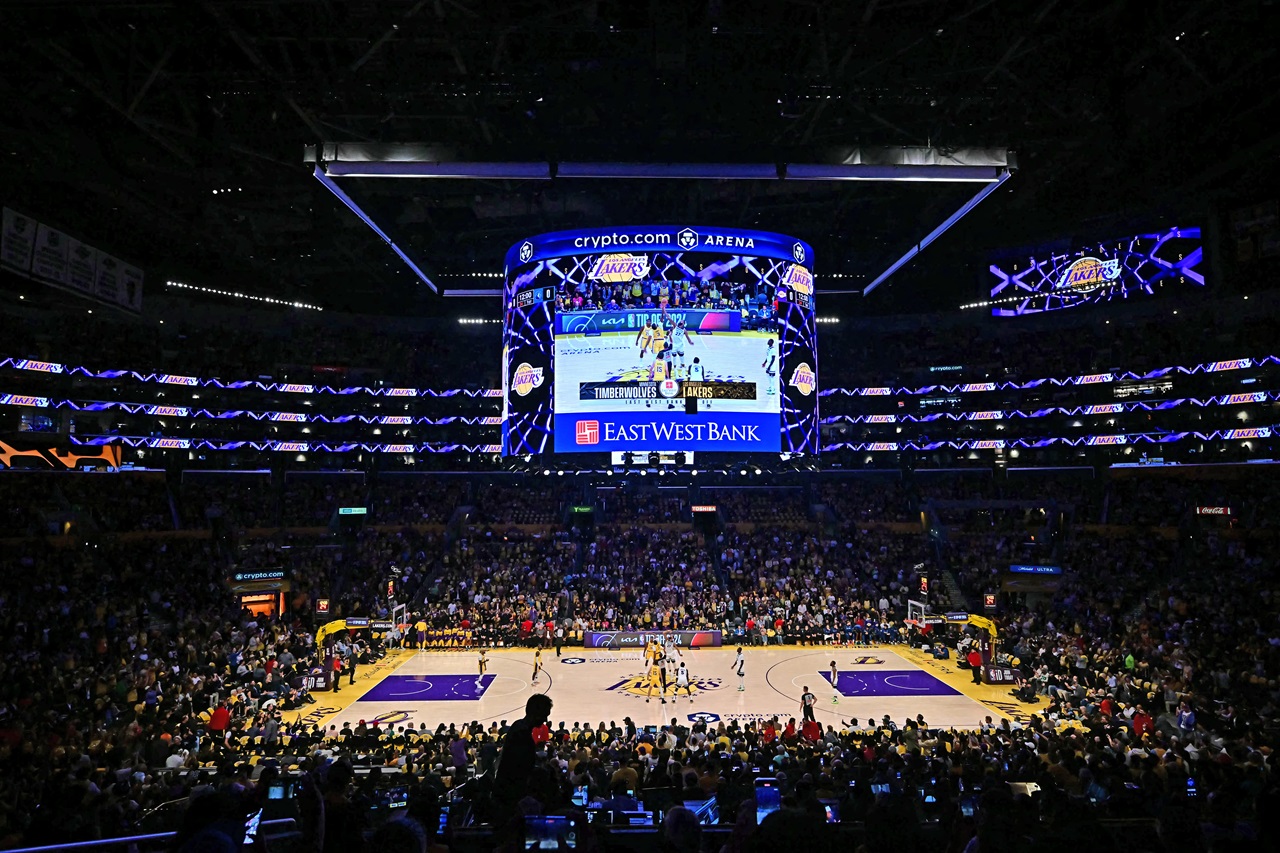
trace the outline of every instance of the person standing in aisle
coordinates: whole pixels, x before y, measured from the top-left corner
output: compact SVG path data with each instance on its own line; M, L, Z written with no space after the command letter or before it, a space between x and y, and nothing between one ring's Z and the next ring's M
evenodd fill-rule
M745 687L744 681L745 675L745 662L743 650L740 645L736 650L736 657L731 669L738 675L738 692L745 692Z

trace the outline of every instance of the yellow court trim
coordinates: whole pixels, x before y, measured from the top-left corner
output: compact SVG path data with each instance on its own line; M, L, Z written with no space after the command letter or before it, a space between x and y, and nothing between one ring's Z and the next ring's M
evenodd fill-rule
M299 710L294 720L309 726L319 724L327 727L328 721L352 705L371 688L414 658L416 650L390 650L386 657L374 664L357 667L356 685L344 684L340 692L322 691L312 694L317 701L308 711ZM343 678L350 678L344 671Z
M897 645L884 647L912 663L929 672L940 680L993 711L993 716L1010 719L1019 722L1026 722L1032 714L1040 713L1048 704L1047 698L1041 696L1036 706L1020 702L1009 695L1010 687L1006 685L973 684L971 672L955 668L953 658L945 661L933 659L932 655L906 646Z

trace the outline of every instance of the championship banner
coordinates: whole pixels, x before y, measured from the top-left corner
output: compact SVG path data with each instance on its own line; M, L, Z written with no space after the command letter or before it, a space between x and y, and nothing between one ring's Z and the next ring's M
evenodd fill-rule
M35 246L38 224L34 220L8 208L3 208L2 229L0 233L0 263L8 268L25 273L30 269Z
M140 312L144 274L142 270L76 239L65 233L5 207L3 214L3 231L0 235L0 263L26 277L107 305L135 312Z
M677 646L687 648L722 647L722 632L716 629L708 631L678 631L664 632L658 631L642 632L638 631L584 632L583 644L585 648L605 648L609 649L630 648L643 648L651 641L663 642L668 635L675 638Z

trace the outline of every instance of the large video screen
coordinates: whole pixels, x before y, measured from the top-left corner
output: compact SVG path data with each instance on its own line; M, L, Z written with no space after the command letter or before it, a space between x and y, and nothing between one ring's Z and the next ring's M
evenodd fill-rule
M507 454L605 452L817 452L817 374L811 249L800 240L762 232L699 228L637 228L596 232L566 232L533 238L514 247L507 257L504 450Z
M1025 263L1011 260L990 265L989 270L996 280L991 288L991 308L994 316L1009 317L1104 304L1167 293L1185 292L1206 285L1201 265L1203 258L1200 228L1170 228L1163 232L1133 236L1043 258L1030 257Z

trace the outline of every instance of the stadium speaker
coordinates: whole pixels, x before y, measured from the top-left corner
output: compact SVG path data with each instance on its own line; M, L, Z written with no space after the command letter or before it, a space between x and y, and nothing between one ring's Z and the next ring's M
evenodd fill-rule
M699 409L699 400L695 397L685 397L685 413L689 415L697 414Z
M675 464L679 467L684 467L687 463L687 456L685 452L682 451L675 453L674 458Z
M648 462L651 467L660 467L661 459L659 452L650 452L648 455Z

